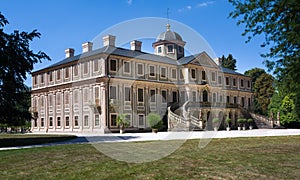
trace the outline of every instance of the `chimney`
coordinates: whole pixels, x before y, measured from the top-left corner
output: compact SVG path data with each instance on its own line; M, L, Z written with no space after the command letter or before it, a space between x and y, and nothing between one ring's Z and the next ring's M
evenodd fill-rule
M216 64L220 66L222 63L222 58L215 58L214 60Z
M131 41L130 46L131 44L131 50L137 51L141 51L142 42L141 41L133 40L135 41Z
M82 53L93 51L92 50L93 43L91 42L85 42L87 43L83 43L82 46Z
M69 58L74 56L74 52L75 52L73 48L68 48L65 50L65 54L66 58Z
M103 39L103 46L111 46L115 47L115 39L116 37L112 35L106 35L108 36L104 36Z

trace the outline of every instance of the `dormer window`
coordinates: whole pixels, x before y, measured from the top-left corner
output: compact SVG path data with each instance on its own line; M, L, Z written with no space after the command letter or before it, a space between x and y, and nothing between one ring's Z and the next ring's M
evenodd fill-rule
M178 51L181 55L183 52L183 48L180 46L178 46Z
M167 52L170 53L174 53L174 45L170 45L172 44L168 45L167 46Z
M157 53L162 53L162 47L160 45L157 50Z

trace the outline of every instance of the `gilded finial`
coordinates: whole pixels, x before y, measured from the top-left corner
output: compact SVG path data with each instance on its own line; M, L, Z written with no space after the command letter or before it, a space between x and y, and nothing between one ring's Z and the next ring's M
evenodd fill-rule
M169 30L170 32L170 26L169 22L166 26L168 32Z

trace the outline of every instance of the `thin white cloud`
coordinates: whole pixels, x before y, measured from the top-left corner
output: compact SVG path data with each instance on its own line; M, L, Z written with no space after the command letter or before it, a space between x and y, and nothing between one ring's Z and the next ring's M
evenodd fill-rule
M195 5L194 6L190 5L187 6L177 10L179 11L177 12L189 11L193 9L198 8L206 7L215 3L215 1L205 1L207 2L202 2Z
M214 4L214 1L206 1L208 2L203 2L196 5L197 8L209 6L208 5Z

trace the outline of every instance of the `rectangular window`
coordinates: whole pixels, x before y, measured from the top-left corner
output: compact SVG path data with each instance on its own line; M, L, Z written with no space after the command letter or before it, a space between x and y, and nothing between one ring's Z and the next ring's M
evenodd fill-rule
M202 71L202 80L206 80L206 72L204 71Z
M227 96L226 98L226 102L229 103L230 103L230 96Z
M237 104L237 97L234 97L234 104Z
M111 120L110 124L112 125L110 126L117 126L116 119L117 119L117 115L115 114L111 114L110 117L111 115L111 119L109 120Z
M53 82L53 72L51 72L53 71L49 72L49 82Z
M78 90L77 90L75 91L74 92L74 102L77 103L79 102L78 98L79 98L78 94Z
M37 83L37 76L35 76L33 77L34 81L34 85L38 84Z
M241 87L244 87L244 81L245 80L241 79Z
M223 96L221 94L219 97L219 102L223 102Z
M88 124L88 115L85 115L84 118L84 126L88 126L89 122Z
M116 91L116 87L114 86L110 86L110 99L117 99L117 98L116 95L117 97Z
M196 78L196 70L195 69L191 69L191 78L194 79Z
M180 79L184 79L183 72L182 68L181 70L180 68Z
M144 101L143 98L144 98L143 95L143 89L140 89L139 87L138 92L138 102L143 102Z
M211 73L212 77L212 81L216 81L216 73L214 72Z
M213 93L213 102L216 102L216 93Z
M69 117L67 115L65 118L65 126L69 127L68 126L70 125Z
M74 116L74 125L77 126L79 125L78 118L79 120L78 116Z
M162 67L161 68L161 78L166 78L166 68Z
M69 67L65 68L65 78L69 78L69 68L67 68Z
M124 73L125 73L129 74L130 72L130 62L129 61L125 61L124 63L123 61L123 67Z
M222 84L222 77L220 76L218 76L218 84Z
M84 70L83 73L86 74L88 73L88 62L84 62L83 65Z
M56 97L56 102L57 100L56 104L59 105L61 104L61 94L57 94Z
M233 86L236 86L236 80L237 79L233 78Z
M140 126L144 126L144 115L138 115L139 125Z
M177 92L175 91L172 92L173 102L177 102Z
M83 100L84 102L88 102L89 100L89 98L88 95L89 97L88 93L88 89L83 89Z
M44 74L39 75L41 76L41 84L45 83L44 82Z
M60 127L61 125L61 117L57 117L57 127Z
M183 47L182 46L178 46L178 49L179 53L183 53Z
M97 72L99 70L99 66L98 59L97 59L93 61L93 66L94 64L93 68L94 66L94 72Z
M41 127L44 127L44 118L41 118Z
M99 91L100 88L99 87L95 87L94 91L95 90L94 94L95 92L95 99L99 99L100 97L100 89Z
M226 77L226 84L228 87L229 83L229 77Z
M163 90L161 91L162 95L162 103L166 103L167 101L167 91Z
M143 75L144 73L143 64L137 64L137 74L139 75Z
M49 117L49 126L52 127L53 125L53 117Z
M131 115L129 114L125 114L125 119L130 125L131 123L130 124L131 121Z
M125 87L125 101L131 101L131 88L129 87Z
M249 97L248 99L248 107L252 106L251 105L251 101Z
M167 45L167 52L170 53L174 53L174 45Z
M75 65L74 68L74 76L78 76L78 65Z
M57 70L57 80L58 80L62 79L60 78L61 74L60 70Z
M95 115L95 126L99 126L100 124L99 115Z
M150 90L150 102L155 102L156 97L155 96L155 90Z
M248 79L247 83L247 87L250 88L250 81Z
M158 47L158 53L162 53L162 47L160 47L162 46Z
M149 66L149 71L150 77L155 77L155 67L153 66Z
M65 104L69 104L69 93L67 91L65 94L65 98L64 96L65 100Z
M177 70L176 69L172 69L171 71L171 75L172 79L176 79L177 77Z
M111 59L110 62L110 70L113 71L117 71L117 61L113 59Z

